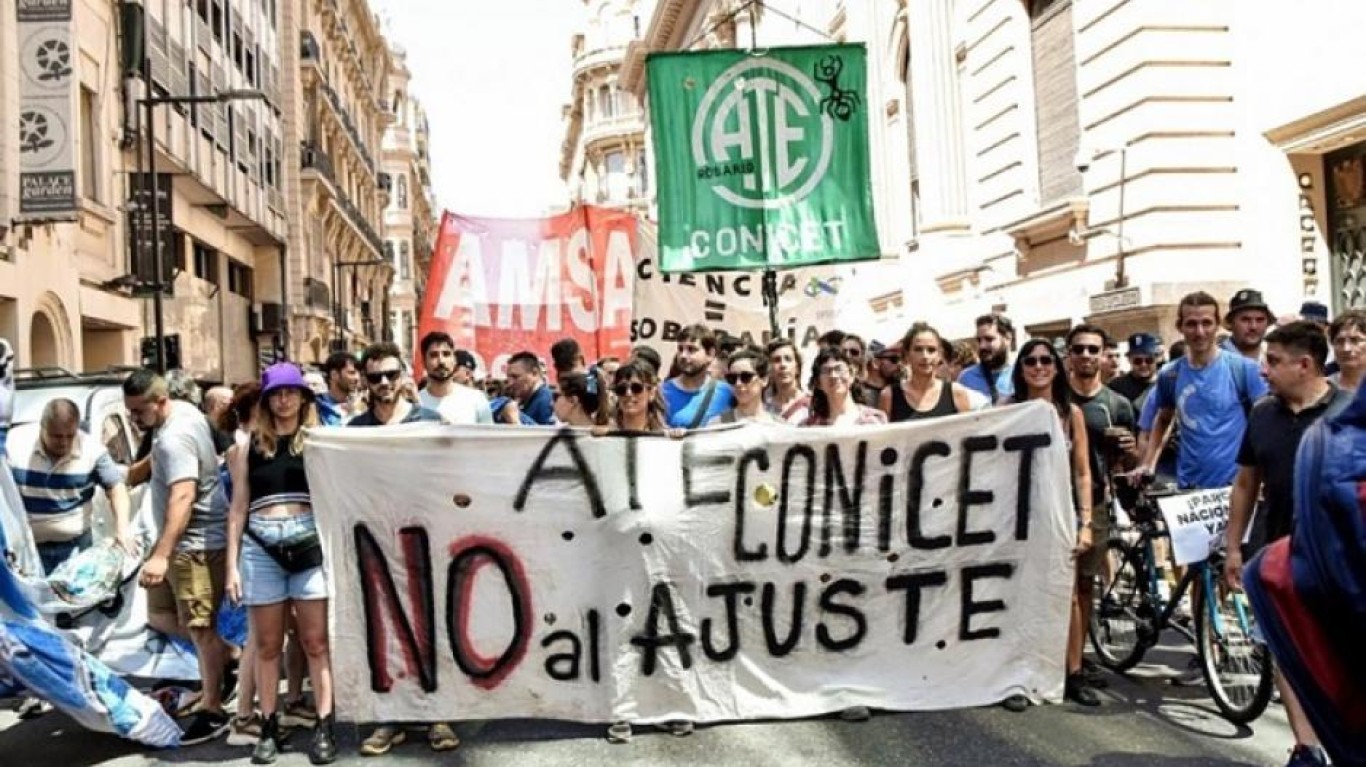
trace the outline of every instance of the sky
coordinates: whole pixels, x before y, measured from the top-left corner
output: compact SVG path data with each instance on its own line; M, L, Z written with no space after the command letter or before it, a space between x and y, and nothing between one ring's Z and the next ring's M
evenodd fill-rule
M371 4L386 25L388 38L405 49L412 78L410 89L428 112L435 207L471 216L534 217L568 202L558 175L560 145L563 139L561 108L569 99L571 84L571 38L578 30L583 11L579 0L373 0Z

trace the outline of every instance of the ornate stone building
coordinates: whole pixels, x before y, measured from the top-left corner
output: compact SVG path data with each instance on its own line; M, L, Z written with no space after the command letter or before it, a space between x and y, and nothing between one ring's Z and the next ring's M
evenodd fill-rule
M655 192L650 183L651 165L646 160L646 121L639 96L621 88L618 75L623 55L648 20L651 0L584 0L584 28L572 37L573 73L571 100L563 109L565 135L561 146L560 177L566 182L571 201L646 211Z
M389 125L383 137L383 166L391 181L393 191L385 212L385 257L392 262L395 275L390 293L390 314L388 319L392 338L409 354L417 348L416 332L424 281L429 269L434 246L437 217L432 192L427 118L420 102L409 89L410 73L403 48L391 46L391 65L388 78L389 98L395 118Z
M1009 312L1026 333L1051 336L1083 318L1096 321L1120 336L1142 329L1174 336L1175 303L1188 291L1204 288L1224 302L1238 287L1258 287L1278 313L1294 312L1303 299L1321 300L1337 310L1366 303L1366 104L1352 63L1353 32L1366 22L1366 5L1350 0L1329 0L1288 11L1277 4L1138 0L802 0L759 10L753 34L760 46L848 41L867 45L873 187L884 261L852 268L847 306L859 329L887 339L901 333L908 319L927 319L952 336L971 335L974 316L994 309ZM646 52L745 44L752 38L748 11L727 20L736 0L659 0L617 71L619 88L644 99Z
M285 109L283 165L288 201L288 309L291 358L306 364L323 362L332 349L358 350L368 343L390 337L388 302L394 263L384 257L384 212L392 192L392 179L383 171L382 136L394 117L388 85L389 50L376 17L363 0L302 0L280 4L282 39L282 68L299 75L282 84Z

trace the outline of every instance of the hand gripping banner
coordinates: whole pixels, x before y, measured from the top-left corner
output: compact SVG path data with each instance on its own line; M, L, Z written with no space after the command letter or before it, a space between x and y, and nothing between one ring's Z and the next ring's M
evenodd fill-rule
M311 431L305 457L334 586L334 670L339 717L356 721L439 721L451 718L549 718L589 722L721 721L812 716L860 705L893 710L943 709L991 704L1017 692L1036 700L1059 700L1074 572L1070 552L1076 533L1067 453L1054 409L1034 403L924 423L862 428L800 429L751 425L694 432L685 438L602 436L567 429L412 425L380 430L325 428Z

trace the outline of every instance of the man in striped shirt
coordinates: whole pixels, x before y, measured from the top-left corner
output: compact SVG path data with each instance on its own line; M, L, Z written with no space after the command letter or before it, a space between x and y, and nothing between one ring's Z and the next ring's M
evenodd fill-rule
M126 550L132 551L129 496L124 480L124 472L113 460L97 438L79 429L80 415L77 405L68 398L49 401L35 430L32 425L14 428L5 447L14 478L23 502L45 572L49 574L60 564L75 553L92 545L91 510L97 484L105 490L114 513L116 541Z

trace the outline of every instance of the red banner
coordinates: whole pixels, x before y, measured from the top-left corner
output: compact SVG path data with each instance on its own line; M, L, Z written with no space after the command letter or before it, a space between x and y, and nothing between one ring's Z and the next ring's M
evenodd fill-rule
M419 339L430 331L443 330L454 338L458 348L472 351L487 374L502 377L509 356L525 349L548 361L550 345L567 336L578 340L589 363L605 355L627 356L633 297L634 266L639 244L636 219L629 213L587 206L545 219L486 219L444 214L433 257L419 324ZM415 367L420 377L423 364L418 350Z

